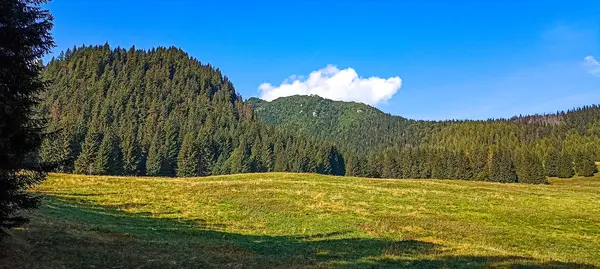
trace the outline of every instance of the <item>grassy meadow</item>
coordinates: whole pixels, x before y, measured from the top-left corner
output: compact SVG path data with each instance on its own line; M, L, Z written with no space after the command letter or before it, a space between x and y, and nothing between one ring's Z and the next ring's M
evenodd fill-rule
M101 177L59 174L51 174L47 180L32 191L43 195L43 206L31 213L32 222L23 228L11 230L12 236L0 246L0 268L312 268L441 268L546 268L595 268L600 266L600 178L551 179L551 185L502 184L481 182L437 180L387 180L286 173L268 173L192 178Z

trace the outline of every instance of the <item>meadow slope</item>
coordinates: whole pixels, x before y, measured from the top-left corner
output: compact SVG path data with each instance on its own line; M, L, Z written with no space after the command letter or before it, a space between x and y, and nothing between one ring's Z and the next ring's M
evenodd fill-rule
M100 177L60 174L53 174L33 191L44 195L42 208L32 213L32 222L23 228L12 230L13 236L0 248L0 268L205 268L209 267L256 268L423 267L469 268L492 267L510 267L595 268L600 265L600 178L551 179L551 185L504 184L479 182L438 180L387 180L286 173L266 173L194 178Z

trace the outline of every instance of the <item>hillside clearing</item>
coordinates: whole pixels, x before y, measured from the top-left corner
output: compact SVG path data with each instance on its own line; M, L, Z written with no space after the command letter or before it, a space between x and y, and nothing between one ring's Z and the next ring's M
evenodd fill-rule
M53 174L33 191L45 195L41 209L32 213L32 222L24 228L11 231L13 235L0 252L0 268L192 268L215 267L252 268L377 267L547 267L564 268L600 266L600 178L552 179L550 185L501 184L465 181L423 180L383 180L290 173L266 173L196 178L102 177L59 174Z

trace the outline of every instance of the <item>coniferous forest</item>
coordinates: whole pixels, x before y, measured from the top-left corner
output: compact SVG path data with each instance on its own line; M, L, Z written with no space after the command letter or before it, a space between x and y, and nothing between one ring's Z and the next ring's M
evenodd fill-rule
M161 47L149 50L114 48L106 45L74 47L47 63L42 77L50 82L49 90L42 94L39 108L48 118L48 138L44 140L38 156L42 162L60 163L57 172L99 175L199 176L236 173L282 171L387 178L429 178L475 180L501 182L546 183L546 176L568 178L576 175L591 176L596 172L595 161L600 160L600 108L596 105L548 115L522 116L506 119L479 121L417 121L387 114L364 104L333 101L314 96L290 96L267 102L254 98L245 101L237 94L231 81L216 68L201 63L180 49Z
M314 172L326 174L345 175L343 159L337 149L331 143L310 141L290 134L286 134L253 119L253 111L235 91L232 82L217 69L209 65L204 65L178 48L158 48L147 51L134 49L110 48L107 44L103 46L89 46L70 49L48 63L43 74L45 79L51 82L49 89L40 97L43 101L39 108L49 117L48 132L52 134L42 145L39 156L43 162L61 162L57 171L70 173L102 175L197 176L237 173L275 171Z

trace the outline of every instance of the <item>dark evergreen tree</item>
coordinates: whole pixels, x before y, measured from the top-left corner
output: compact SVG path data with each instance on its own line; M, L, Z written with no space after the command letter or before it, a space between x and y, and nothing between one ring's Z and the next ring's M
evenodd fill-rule
M288 171L288 163L287 154L281 142L276 142L274 149L275 158L274 167L274 171L279 172L284 171Z
M190 132L185 135L182 144L181 149L179 152L177 167L177 177L189 177L198 176L200 173L200 167L201 159L199 146L197 141L197 137L194 133Z
M458 152L460 153L456 153L456 159L457 165L456 170L456 174L455 178L457 179L466 180L470 180L474 179L475 176L469 159L466 153L462 152Z
M560 178L570 178L574 176L575 175L572 157L567 152L563 150L564 151L560 152L559 159L557 166L557 176Z
M487 181L489 176L489 168L488 164L489 156L489 152L488 148L475 148L470 151L468 157L469 157L469 161L473 175L474 180Z
M450 178L449 173L448 160L449 156L447 156L446 151L444 151L438 150L433 153L432 162L431 160L432 168L432 178L439 179L448 179Z
M594 161L592 153L588 150L580 150L575 153L574 160L575 170L578 176L589 177L593 176L597 172L597 168Z
M333 174L333 169L331 159L333 158L331 148L327 147L328 146L324 146L318 149L317 165L317 172L323 174Z
M383 157L382 170L381 174L383 178L401 178L401 166L398 161L397 159L398 155L397 152L392 149L388 149L383 153Z
M536 155L531 149L525 148L521 148L517 153L517 168L518 182L522 183L535 184L546 184L548 183L546 175L541 158Z
M363 167L366 162L365 160L360 158L356 155L352 154L347 154L345 160L346 160L345 165L346 171L345 175L348 176L353 176L358 177L365 176L364 168Z
M122 170L124 175L139 175L143 174L143 168L142 170L143 160L143 154L141 146L139 141L135 132L130 131L126 135L122 142L121 146L123 159L123 168Z
M101 175L120 175L122 172L122 164L123 160L120 152L119 143L116 138L115 135L109 132L103 135L102 141L98 149L97 155L95 161L93 169L92 174Z
M159 131L154 137L150 145L146 162L146 170L148 175L153 176L166 176L162 172L164 171L163 166L165 162L164 137L165 137L163 133Z
M246 173L251 171L251 163L249 149L246 140L242 138L239 144L232 153L229 159L230 169L230 173L234 174L241 173Z
M93 128L88 131L82 146L81 153L77 159L75 163L75 173L80 174L94 174L94 166L101 141L101 134Z
M560 150L559 149L555 147L551 147L546 157L545 168L547 176L552 177L557 177L558 175L558 168L560 164L561 160Z
M160 172L161 175L171 177L176 175L177 167L177 159L179 151L179 131L174 119L170 118L167 122L166 127L166 135L164 143L164 154L162 161Z
M509 153L505 149L497 149L492 150L489 167L490 167L489 177L489 181L496 182L505 182L503 183L517 182L517 176L515 167L512 159Z
M28 187L43 180L48 167L36 164L32 156L39 148L45 123L36 112L35 107L38 101L38 97L46 88L45 82L40 78L41 65L39 61L54 45L50 32L52 25L52 17L48 11L41 8L42 1L14 0L2 0L0 4L0 237L5 234L5 229L26 223L27 218L20 214L24 210L36 208L40 199L31 195L27 191Z

